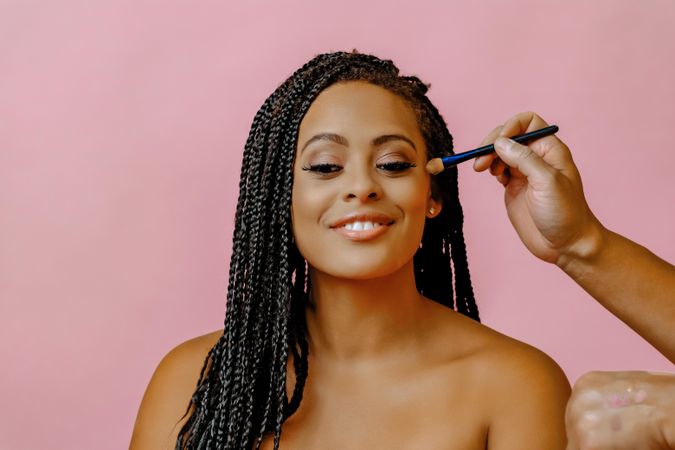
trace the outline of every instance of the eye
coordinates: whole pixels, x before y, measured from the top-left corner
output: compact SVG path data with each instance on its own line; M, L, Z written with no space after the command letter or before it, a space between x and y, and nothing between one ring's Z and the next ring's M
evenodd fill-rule
M388 171L393 172L401 172L413 167L417 166L413 163L402 161L393 161L395 162L382 163L377 165L378 168Z
M321 174L328 174L336 172L342 169L342 167L336 164L325 163L321 164L317 164L305 166L303 166L301 170L313 172Z

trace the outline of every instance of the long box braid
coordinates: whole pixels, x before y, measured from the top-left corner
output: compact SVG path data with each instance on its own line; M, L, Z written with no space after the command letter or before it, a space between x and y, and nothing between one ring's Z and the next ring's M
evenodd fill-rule
M291 225L291 201L293 165L300 123L315 98L327 87L338 82L362 80L384 87L403 98L414 110L431 158L452 154L453 139L442 116L426 95L430 86L415 76L402 76L392 61L354 51L319 54L298 69L267 98L255 116L245 145L239 186L223 335L206 356L195 391L181 420L190 415L178 434L176 449L258 449L265 434L274 432L274 450L278 450L283 422L297 410L301 402L308 371L308 346L305 316L310 288L307 263L294 244ZM432 177L432 194L446 206L436 218L427 221L420 246L414 257L415 281L420 293L473 319L480 321L472 289L463 234L463 215L458 192L457 168L450 168ZM286 394L286 370L290 350L297 379L290 402Z

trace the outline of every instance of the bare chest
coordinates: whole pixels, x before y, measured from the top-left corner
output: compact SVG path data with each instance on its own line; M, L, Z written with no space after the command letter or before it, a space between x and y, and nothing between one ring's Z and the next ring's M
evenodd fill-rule
M311 449L342 450L374 449L481 450L486 448L487 426L481 401L467 387L471 383L460 374L445 370L437 370L411 377L382 373L377 376L364 374L326 373L307 381L302 402L299 409L282 427L280 449L307 450ZM262 450L273 450L273 435L268 435L261 445Z

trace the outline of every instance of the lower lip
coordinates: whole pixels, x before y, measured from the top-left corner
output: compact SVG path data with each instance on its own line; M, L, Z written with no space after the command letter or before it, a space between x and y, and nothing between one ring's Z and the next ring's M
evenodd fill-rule
M369 230L349 230L345 227L333 228L334 232L335 231L344 237L353 241L364 241L371 240L381 235L386 232L391 225L382 225Z

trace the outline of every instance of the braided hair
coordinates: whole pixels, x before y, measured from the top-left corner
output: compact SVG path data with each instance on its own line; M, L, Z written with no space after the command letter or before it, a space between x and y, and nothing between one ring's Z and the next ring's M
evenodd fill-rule
M239 186L223 335L206 356L194 394L183 417L191 413L178 435L175 449L251 449L255 443L258 450L264 434L274 432L274 450L278 450L282 423L299 408L308 371L308 335L305 314L310 288L307 263L293 242L291 222L291 201L293 165L300 123L315 98L327 87L337 82L364 81L383 87L400 96L414 111L429 154L429 159L450 154L453 148L453 140L441 115L425 94L430 86L415 76L399 76L399 69L390 61L354 51L319 54L296 71L269 96L256 114L245 146ZM419 248L413 257L416 286L419 292L437 302L479 321L470 278L463 234L463 215L458 196L457 169L451 168L431 177L432 196L443 204L440 214L432 220L427 219ZM288 352L292 355L296 381L291 399L286 394Z

